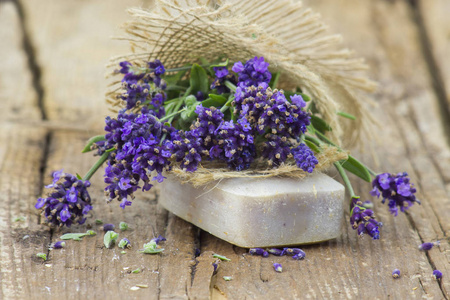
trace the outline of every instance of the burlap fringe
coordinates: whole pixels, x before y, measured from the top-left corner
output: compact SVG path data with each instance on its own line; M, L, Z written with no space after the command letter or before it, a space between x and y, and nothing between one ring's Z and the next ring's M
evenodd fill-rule
M121 38L130 42L133 53L112 59L110 69L116 69L119 61L127 60L141 66L148 60L159 59L169 68L179 67L196 61L201 57L211 60L221 56L228 57L231 61L246 60L256 55L263 56L270 62L272 69L281 71L280 88L290 89L300 86L312 96L321 115L334 129L328 135L337 143L346 147L360 140L361 133L373 132L372 118L367 109L368 100L364 96L365 92L374 90L376 84L367 78L364 71L367 67L362 60L351 57L351 50L338 48L341 39L340 35L330 35L325 33L326 26L322 23L319 15L304 7L299 1L283 0L269 0L265 1L251 0L212 1L208 0L155 0L155 7L150 11L137 8L128 10L134 19L124 25L128 36ZM120 105L116 97L119 90L119 81L115 81L108 95L109 102L115 105ZM357 117L356 121L346 120L335 113L340 110L353 114Z
M263 163L260 164L251 169L243 171L231 171L222 165L219 165L215 163L204 163L193 173L187 172L175 166L170 172L170 174L174 175L183 183L187 183L191 184L195 187L203 186L214 181L218 181L229 178L264 178L277 177L304 178L309 174L296 166L295 162L289 160L288 162L276 169L267 169L267 165ZM319 162L316 166L314 172L323 172L332 166L334 162L347 159L349 155L335 147L325 147L322 152L316 155Z

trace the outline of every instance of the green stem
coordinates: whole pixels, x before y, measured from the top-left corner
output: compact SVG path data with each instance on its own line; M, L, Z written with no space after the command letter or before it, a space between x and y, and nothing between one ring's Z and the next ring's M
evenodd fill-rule
M102 165L108 158L109 156L109 152L110 152L116 149L113 148L108 150L107 150L91 168L85 175L82 179L83 180L89 180L92 176Z
M230 97L226 103L222 106L220 110L221 110L222 114L223 113L230 107L231 107L231 103L235 98L234 96L230 96Z
M168 115L163 117L164 118L159 119L160 122L163 122L169 119L170 119L169 124L172 122L173 118L173 117L182 112L186 110L186 108L183 108L183 109L176 111ZM179 108L178 106L175 110L179 109ZM182 102L181 100L180 102Z
M366 166L365 166L369 172L372 176L376 177L378 174Z
M353 188L349 179L345 171L340 162L335 162L334 164L336 168L343 180L352 198L359 198L359 196L356 196L354 192Z
M227 87L234 92L236 91L237 87L231 82L227 80L225 82L225 86Z

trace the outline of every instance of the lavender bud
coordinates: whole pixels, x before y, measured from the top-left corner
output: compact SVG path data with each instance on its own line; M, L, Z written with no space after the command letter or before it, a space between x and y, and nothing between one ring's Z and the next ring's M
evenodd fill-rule
M275 271L281 273L282 271L282 265L278 263L274 263L273 266Z
M429 242L425 243L424 243L419 246L419 250L426 251L427 251L433 248L434 244Z
M64 241L60 241L56 242L53 246L54 249L58 249L65 248L66 244Z
M396 279L400 277L400 271L399 269L395 269L392 274L392 276L395 280Z
M250 250L249 248L249 253L252 255L257 255L262 256L264 254L265 250L262 248L251 248Z
M274 255L279 256L283 255L283 250L275 248L272 248L266 251L269 251L267 252Z
M160 235L156 238L154 238L150 241L156 243L157 245L161 242L164 241L166 241L166 238L165 238Z
M114 231L115 227L115 225L113 224L104 224L103 229L105 232L112 231Z
M304 259L306 255L305 252L300 249L297 250L301 250L291 258L294 258L292 259L300 260Z
M442 272L438 270L434 270L433 273L433 277L437 280L441 279L442 277Z

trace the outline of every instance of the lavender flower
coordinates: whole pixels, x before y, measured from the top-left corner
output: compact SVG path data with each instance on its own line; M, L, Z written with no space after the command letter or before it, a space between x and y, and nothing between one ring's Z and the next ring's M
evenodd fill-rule
M395 279L398 279L399 278L401 274L400 275L400 271L399 269L395 269L392 273L392 277Z
M56 241L58 242L54 243L52 248L55 249L60 249L65 248L66 244L64 241Z
M398 207L403 213L416 202L420 204L420 201L417 200L415 196L416 190L408 177L408 173L404 172L396 175L391 174L387 173L380 174L376 176L372 183L374 189L370 192L372 196L383 197L382 202L383 203L388 200L389 209L392 214L396 216L398 215Z
M362 202L359 198L352 198L351 206L351 210L350 223L353 229L358 230L358 235L362 237L365 233L372 237L372 239L380 239L379 229L382 225L382 223L377 221L374 216L372 209L367 209L362 206Z
M432 246L438 246L440 243L440 241L435 241L437 242L430 242L424 243L419 246L419 250L426 251L430 250L434 247Z
M106 232L109 231L114 231L115 227L115 225L113 224L104 224L103 226L103 230Z
M252 248L248 250L251 255L255 255L260 256L267 257L269 256L269 252L268 252L262 248Z
M438 270L434 270L433 273L433 277L437 280L441 279L442 277L442 272Z
M259 58L255 56L254 58L247 61L244 66L241 62L236 62L232 68L234 72L238 73L238 86L241 87L257 86L263 82L268 84L272 76L268 69L269 63L265 62L263 57Z
M266 250L271 254L278 256L280 256L284 255L284 254L283 250L275 248L271 248L271 249Z
M151 110L153 114L159 117L163 116L165 114L164 107L162 106L166 98L164 91L166 87L166 83L162 80L160 76L165 73L165 68L159 60L155 60L154 62L149 62L148 65L149 69L134 66L130 63L125 61L120 63L121 68L120 73L125 74L122 82L122 86L125 91L119 97L126 102L126 109L129 110L137 106L144 104Z
M150 243L151 242L153 242L157 244L157 246L160 242L165 241L166 241L166 237L165 239L164 237L160 235L156 238L151 239Z
M273 266L275 271L281 273L282 271L282 265L279 263L274 263Z
M42 209L45 217L45 221L51 225L58 226L65 226L69 227L75 222L82 225L86 220L85 215L92 209L90 196L87 189L90 185L90 182L86 180L78 180L76 176L68 173L65 173L61 170L53 173L53 183L45 187L49 189L47 198L38 198L35 208L38 209Z
M237 80L235 76L229 73L228 69L225 67L214 67L215 77L214 81L213 82L210 87L212 90L216 89L217 93L218 94L229 93L230 90L225 84L226 79L235 85L237 84Z
M108 149L113 148L118 149L111 153L105 172L105 182L109 185L104 189L110 201L117 198L121 202L120 206L123 208L132 204L127 198L133 198L133 193L140 187L138 183L143 182L142 190L148 191L151 187L149 175L152 171L156 171L158 175L152 179L161 182L164 178L161 173L169 167L170 149L171 145L168 140L161 144L161 140L164 135L171 135L174 129L161 124L147 108L143 107L140 114L128 113L121 111L116 119L106 118L106 140L102 148L99 148L99 152L103 149Z
M302 143L300 145L295 148L291 149L291 152L296 162L297 166L306 172L312 173L314 169L316 164L318 164L318 161L313 152L309 147Z

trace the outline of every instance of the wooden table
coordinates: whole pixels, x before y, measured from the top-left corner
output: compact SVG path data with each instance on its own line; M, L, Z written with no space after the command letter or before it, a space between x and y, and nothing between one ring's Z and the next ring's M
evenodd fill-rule
M96 158L79 153L87 138L103 131L103 117L109 113L102 97L106 86L104 67L110 56L128 52L126 43L110 40L110 36L120 33L117 26L127 19L124 8L149 3L137 0L81 1L21 0L23 1L0 1L0 255L1 280L0 299L36 299L49 298L84 299L88 298L121 299L135 298L156 299L299 299L307 298L402 299L422 298L450 299L450 147L450 18L450 2L446 0L307 0L307 4L322 14L332 31L344 34L345 44L367 59L372 77L381 84L373 98L379 104L372 112L380 122L379 128L369 139L379 137L385 146L376 148L376 153L356 153L377 170L394 172L407 171L417 186L422 203L397 217L390 215L386 206L376 201L377 218L384 223L380 240L360 239L347 224L340 239L303 247L307 255L304 261L295 261L287 257L252 257L245 250L222 241L170 214L157 204L158 192L139 194L132 207L123 210L115 203L109 205L104 202L102 176L94 176L91 192L96 204L89 223L99 234L79 242L69 241L65 249L48 251L47 246L68 230L54 231L43 225L34 206L43 186L51 181L50 172L64 167L70 173L87 171ZM123 233L133 244L133 249L122 255L118 248L104 249L100 226L94 223L95 218L110 223L129 222L131 230ZM159 233L167 238L162 255L137 254L137 249ZM220 264L217 274L213 274L212 253L225 255L232 260ZM441 245L425 253L416 248L423 242L441 240ZM370 186L357 181L357 193L369 199ZM445 275L440 283L431 278L433 269L440 269ZM283 274L273 272L272 262L282 262ZM88 225L70 227L70 232L85 232ZM394 280L391 274L396 267L402 271L402 278ZM37 252L49 253L46 263L35 256ZM149 286L135 291L129 289L138 284ZM233 281L225 281L222 276L233 276ZM201 249L201 254L196 258L194 249ZM141 268L137 274L130 271Z

